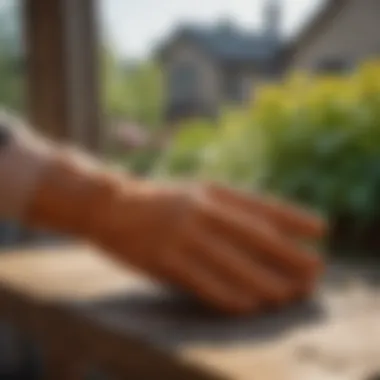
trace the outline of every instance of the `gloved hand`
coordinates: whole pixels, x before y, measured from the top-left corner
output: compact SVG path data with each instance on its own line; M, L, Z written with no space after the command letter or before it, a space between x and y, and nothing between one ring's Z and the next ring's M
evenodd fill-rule
M223 311L238 313L263 310L288 303L311 292L322 269L322 258L299 243L307 238L320 238L324 233L325 227L322 221L294 207L271 200L245 194L213 184L167 185L145 180L134 179L105 167L99 163L73 152L62 151L53 157L40 179L26 209L25 220L29 225L44 226L83 237L95 243L120 262L131 265L160 280L174 284L197 296L201 300Z

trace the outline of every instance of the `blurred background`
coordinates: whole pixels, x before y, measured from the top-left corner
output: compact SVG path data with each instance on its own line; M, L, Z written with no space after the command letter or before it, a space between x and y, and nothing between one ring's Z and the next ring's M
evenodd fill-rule
M248 0L230 1L205 0L200 7L187 0L169 1L142 0L138 2L118 0L86 1L80 6L69 0L60 7L37 1L0 0L0 105L33 121L44 133L87 146L112 162L140 175L164 177L186 177L217 180L245 188L269 190L312 206L328 217L334 227L332 242L335 252L372 252L379 247L377 228L380 215L380 131L379 127L380 75L379 63L380 39L377 23L380 5L377 0L303 0ZM4 225L3 242L19 238L13 227Z
M111 163L142 176L157 178L190 178L220 181L252 191L269 191L316 209L331 221L332 232L328 242L330 254L353 258L377 255L380 244L380 37L379 29L380 0L203 0L201 5L189 0L142 0L135 2L127 0L76 1L0 0L0 106L31 120L45 135L85 146ZM15 244L26 236L19 227L4 222L0 234L2 245Z
M65 2L64 10L35 1L0 0L0 105L30 119L47 134L89 146L113 162L140 175L213 179L250 189L265 189L310 205L329 217L334 227L333 245L340 247L334 252L372 251L379 246L377 229L380 191L379 69L380 39L377 23L380 4L375 0L326 1L320 0L240 0L235 2L208 0L199 8L187 0L171 2L108 0L84 2L81 7ZM4 225L3 242L18 240L17 231L12 226Z

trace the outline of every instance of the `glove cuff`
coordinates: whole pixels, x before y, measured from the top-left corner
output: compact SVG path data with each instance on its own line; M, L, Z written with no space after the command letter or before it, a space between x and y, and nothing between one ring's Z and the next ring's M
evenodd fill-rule
M25 222L30 225L47 228L84 237L94 232L89 230L102 217L103 209L108 201L113 198L113 194L123 185L117 174L105 169L98 161L73 149L63 148L56 150L54 158L50 162L39 182L25 212Z

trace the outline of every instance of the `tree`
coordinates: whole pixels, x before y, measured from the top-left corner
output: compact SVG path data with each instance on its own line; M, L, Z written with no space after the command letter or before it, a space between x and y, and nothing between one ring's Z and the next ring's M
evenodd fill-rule
M0 106L16 111L21 112L24 108L24 97L25 93L24 86L24 62L22 41L21 34L21 24L20 11L21 3L18 1L7 1L1 0L0 3Z
M101 62L102 74L101 72L103 103L107 118L116 119L126 117L128 113L128 100L131 95L126 83L126 78L115 54L107 47L103 46L101 50Z
M101 55L102 65L102 71L103 91L105 111L108 118L115 119L125 119L132 120L148 128L153 129L157 128L162 122L162 102L163 98L162 93L162 80L160 70L154 62L148 60L143 62L136 63L131 61L123 62L107 47L103 47Z
M154 62L148 61L138 64L135 68L127 70L127 86L130 92L130 101L128 105L129 109L128 111L131 117L140 123L151 128L156 128L161 125L162 121L163 105L163 99L162 78L160 69L156 66Z

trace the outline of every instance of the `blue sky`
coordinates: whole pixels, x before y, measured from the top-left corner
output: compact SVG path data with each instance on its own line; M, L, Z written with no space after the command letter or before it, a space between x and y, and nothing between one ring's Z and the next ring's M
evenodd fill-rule
M212 23L221 18L229 18L242 27L247 28L259 29L262 25L263 19L262 14L263 6L266 0L139 0L100 0L100 7L103 27L103 31L116 52L122 56L127 57L141 58L149 54L155 43L163 38L181 21L186 21L204 23ZM293 35L321 4L324 0L278 0L283 8L283 33L289 36Z

